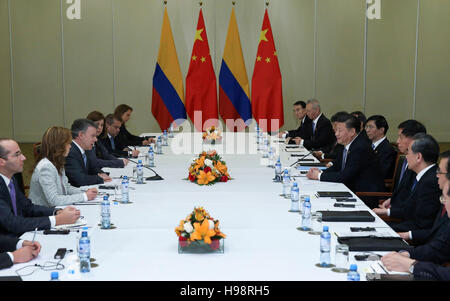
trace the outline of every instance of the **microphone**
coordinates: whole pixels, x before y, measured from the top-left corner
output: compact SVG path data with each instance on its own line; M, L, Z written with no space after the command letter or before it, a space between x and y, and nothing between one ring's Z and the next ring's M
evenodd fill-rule
M145 179L151 181L158 180L164 180L158 173L148 166L144 165L142 166L152 171L155 175L156 176L148 177ZM136 164L137 164L139 163L135 161L130 159L126 159Z
M298 163L311 154L315 151L315 149L311 149L308 153L297 160L297 161L290 165L290 167L291 167L296 164Z

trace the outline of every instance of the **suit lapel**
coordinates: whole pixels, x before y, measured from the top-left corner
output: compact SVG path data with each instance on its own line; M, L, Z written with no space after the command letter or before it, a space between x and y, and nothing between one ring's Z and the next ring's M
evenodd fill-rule
M87 167L85 166L81 151L80 150L77 145L75 145L72 141L72 148L74 148L77 156L81 163L84 170L85 170L85 171L87 175ZM86 161L88 161L87 159Z
M0 179L0 188L1 192L0 193L5 196L5 199L13 215L14 215L14 210L12 204L11 196L9 190L9 188L7 187L5 182L3 178L1 176ZM16 205L18 212L19 210L19 209L17 205L17 188L16 191ZM15 186L17 184L13 182ZM13 178L10 180L13 181Z

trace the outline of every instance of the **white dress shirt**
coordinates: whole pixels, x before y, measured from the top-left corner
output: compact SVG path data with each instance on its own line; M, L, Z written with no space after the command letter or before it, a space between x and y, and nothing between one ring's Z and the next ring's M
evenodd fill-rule
M376 149L380 143L381 144L386 138L386 136L384 136L384 137L380 139L375 142L371 143L376 147L373 149Z
M322 115L322 113L320 113L318 117L312 121L312 122L314 126L314 128L313 126L315 132L316 129L318 120ZM300 143L300 146L303 146L304 142L304 139L302 139Z

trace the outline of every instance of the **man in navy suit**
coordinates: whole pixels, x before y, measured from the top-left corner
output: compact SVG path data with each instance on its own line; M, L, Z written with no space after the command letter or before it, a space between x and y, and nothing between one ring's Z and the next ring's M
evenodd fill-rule
M324 114L321 111L319 101L315 99L307 100L306 110L307 112L307 116L311 119L311 123L308 123L302 131L301 133L302 137L295 137L291 139L298 145L304 146L308 150L314 149L315 150L321 150L325 153L329 152L333 146L336 139L330 120L326 118Z
M129 150L127 146L122 143L123 139L119 139L119 135L122 122L112 114L108 114L105 119L105 124L106 132L105 136L100 139L100 141L109 153L115 156L127 158L128 156L133 157L138 157L140 151L136 150Z
M412 273L415 279L424 280L437 280L450 281L450 267L444 267L439 265L450 261L450 226L447 224L446 231L442 231L439 237L432 240L425 245L417 247L410 247L406 250L398 252L392 252L382 257L382 261L386 268L391 271L406 272ZM447 216L450 217L450 173L446 173L446 182L443 191L442 201L446 209ZM450 168L447 164L447 168Z
M79 218L80 212L76 208L69 206L62 210L55 210L51 208L35 205L27 198L24 195L18 187L13 175L23 171L23 166L26 159L20 149L18 144L12 139L0 139L0 234L5 234L13 236L20 236L25 232L37 229L42 230L47 230L56 225L67 224L72 224Z
M384 180L380 170L379 163L368 142L365 138L359 135L360 131L360 123L357 118L349 114L344 114L338 118L336 126L336 135L338 143L344 146L339 152L331 167L322 172L316 168L311 168L306 176L310 179L328 182L336 182L343 183L351 190L355 192L362 191L384 191ZM373 200L370 203L366 202L368 206L374 208Z
M392 146L386 136L389 126L386 120L383 116L379 115L373 115L366 121L365 127L367 135L370 140L374 151L379 160L383 175L384 178L392 178L394 170L397 153Z
M22 263L27 262L37 257L41 250L41 246L38 241L33 242L21 240L20 239L7 236L0 235L0 269L8 268L17 263Z
M374 212L381 216L386 215L394 218L401 219L401 222L387 222L396 232L407 232L412 230L432 228L433 223L440 206L439 197L441 194L436 176L436 172L437 168L436 163L439 156L439 146L435 139L429 135L421 133L415 135L408 149L407 159L408 163L408 168L414 171L416 175L413 179L410 196L401 204L392 204L391 208L387 209L375 208Z
M97 135L96 126L92 121L85 119L78 119L73 122L71 129L73 139L70 151L66 159L65 168L66 175L71 185L77 187L89 185L101 184L112 181L112 179L98 168L93 155L90 151L97 140Z
M294 103L293 108L294 113L296 117L300 122L300 126L296 129L283 132L279 132L279 138L289 138L300 137L302 136L302 132L306 125L312 121L309 118L306 113L306 103L303 101L298 101Z

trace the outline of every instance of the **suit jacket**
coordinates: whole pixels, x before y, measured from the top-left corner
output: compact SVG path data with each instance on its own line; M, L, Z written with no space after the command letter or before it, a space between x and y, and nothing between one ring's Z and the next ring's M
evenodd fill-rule
M114 137L114 141L115 149L113 150L109 137L106 134L106 136L100 139L100 143L103 144L103 145L110 155L118 156L119 157L123 157L127 158L128 157L128 153L127 151L123 151L123 149L127 147L125 144L122 144L118 137L119 136Z
M390 143L387 139L387 138L377 146L374 151L376 156L378 157L383 175L384 179L392 178L395 166L395 164L397 153L394 149Z
M440 235L428 242L427 244L415 247L409 246L406 250L410 253L410 257L419 261L428 261L433 262L438 264L442 264L450 261L450 222L444 231L441 232Z
M141 137L133 135L127 130L124 124L122 124L119 134L117 136L118 140L122 146L123 145L125 146L123 147L132 146L142 146L142 142L146 139L143 137Z
M53 215L54 209L33 204L29 199L25 197L23 193L15 186L16 196L16 201L17 215L15 217L9 190L5 182L1 176L0 178L0 234L3 234L13 236L21 236L24 232L31 231L37 228L40 230L49 230L51 225L48 217ZM15 179L13 177L14 185L16 185Z
M79 188L74 187L70 185L63 169L62 176L60 176L55 166L47 158L43 158L38 164L33 172L30 184L30 190L29 197L34 204L49 207L62 206L84 201L84 192Z
M300 137L304 136L303 132L304 130L312 121L306 114L304 120L296 130L292 130L288 131L288 136L287 134L286 138L291 137L291 138Z
M403 207L406 202L411 194L411 190L413 182L417 175L415 172L407 168L400 183L399 181L400 171L396 177L397 179L394 188L393 194L391 198L391 206ZM402 169L400 164L398 170ZM399 164L401 163L399 160Z
M443 204L441 206L434 221L432 228L428 229L422 229L412 230L412 239L415 244L424 244L438 236L442 234L442 232L447 230L448 223L449 219L447 214L442 214L443 208L445 208Z
M405 232L418 229L427 229L432 228L435 217L440 207L440 202L439 198L441 194L436 176L437 165L435 165L427 171L416 185L414 189L402 205L391 204L390 213L390 217L402 219L402 222L390 222L388 223L396 232Z
M351 190L355 192L362 191L373 192L384 191L384 180L379 169L379 164L372 149L364 138L358 135L351 144L348 152L344 169L341 171L343 160L343 153L344 147L341 148L337 154L337 158L333 162L333 166L325 170L321 175L320 180L327 182L336 182L343 183Z
M19 240L18 238L15 238L7 236L0 235L0 269L8 268L12 266L13 264L10 257L6 252L12 252L16 250L16 246Z
M68 157L66 158L65 169L66 175L71 185L77 187L89 185L102 184L104 183L103 179L97 174L102 172L96 165L95 161L92 156L92 152L86 151L87 161L87 166L85 166L81 151L80 150L77 145L72 142L72 146L69 153Z
M319 150L319 149L326 153L330 151L336 140L335 134L332 127L330 120L326 118L323 113L318 120L316 125L314 135L313 132L313 122L306 124L301 137L304 141L303 146L309 150L314 149Z
M413 274L415 279L420 280L429 280L446 281L450 281L450 267L446 267L440 266L430 262L417 262L414 266Z
M109 167L112 168L123 168L124 164L123 160L121 160L111 155L101 141L97 141L94 146L93 150L91 151L97 168Z
M340 152L342 153L344 146L335 142L330 151L331 152L325 153L324 154L324 159L335 159L337 158L337 154Z

